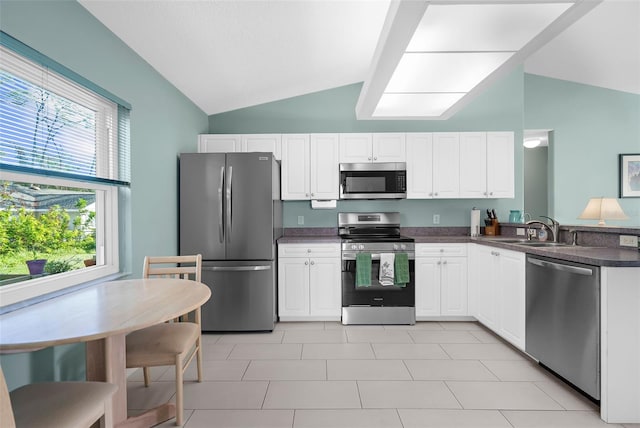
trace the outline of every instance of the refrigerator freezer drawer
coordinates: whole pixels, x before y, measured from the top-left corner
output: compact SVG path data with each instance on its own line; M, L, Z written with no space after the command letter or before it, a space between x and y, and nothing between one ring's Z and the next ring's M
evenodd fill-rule
M202 271L202 282L206 284L211 288L212 294L211 298L202 308L202 331L272 331L275 325L276 314L275 307L275 261L222 261L220 262L205 262Z

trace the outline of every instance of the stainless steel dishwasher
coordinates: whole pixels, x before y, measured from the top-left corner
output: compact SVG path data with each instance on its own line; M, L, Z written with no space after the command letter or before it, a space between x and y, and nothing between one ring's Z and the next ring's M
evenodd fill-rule
M600 398L600 267L542 257L528 255L526 267L526 333L525 350L542 364L596 400Z

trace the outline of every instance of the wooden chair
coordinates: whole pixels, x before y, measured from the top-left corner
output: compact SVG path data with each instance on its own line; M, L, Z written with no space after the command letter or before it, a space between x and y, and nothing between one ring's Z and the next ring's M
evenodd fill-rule
M197 358L197 374L198 382L202 381L201 321L201 313L199 308L194 311L193 321L188 321L189 313L182 316L180 321L159 324L140 330L131 333L126 336L126 368L143 368L145 386L150 385L150 367L170 365L175 365L176 389L176 425L183 425L183 374L195 355ZM191 256L145 257L143 271L143 278L168 277L190 279L200 282L201 276L202 256L200 254Z
M5 428L25 427L30 428L67 427L88 428L98 420L101 427L113 427L112 414L112 396L117 390L117 386L110 383L98 382L53 382L29 384L21 387L9 393L3 373L0 366L0 427Z

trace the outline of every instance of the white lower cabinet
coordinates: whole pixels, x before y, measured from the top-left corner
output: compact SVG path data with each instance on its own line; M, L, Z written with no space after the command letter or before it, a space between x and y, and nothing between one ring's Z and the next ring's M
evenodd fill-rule
M280 321L339 321L341 317L341 276L340 243L333 244L282 244L278 246L279 253L278 264L278 313Z
M471 244L470 261L470 279L471 299L475 303L471 312L480 322L520 349L525 350L525 313L526 309L525 294L525 254L519 252L475 244Z
M417 320L435 317L455 317L468 315L467 294L467 244L416 244L415 248L416 258L415 266L416 284L416 316Z

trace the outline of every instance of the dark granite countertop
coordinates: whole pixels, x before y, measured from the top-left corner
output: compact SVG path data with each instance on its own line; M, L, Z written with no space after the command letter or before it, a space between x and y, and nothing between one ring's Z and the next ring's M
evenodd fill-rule
M599 266L618 267L640 267L640 251L633 249L614 248L604 247L578 246L540 247L529 247L515 243L503 242L505 238L491 238L485 237L469 238L469 242L492 246L537 255L549 257L557 259Z
M333 236L319 235L309 235L305 236L284 236L278 239L277 242L279 244L311 244L334 243L341 243L341 239L338 235Z
M594 246L530 247L510 242L503 242L507 240L514 240L515 236L505 236L489 237L485 236L473 237L457 234L440 234L426 235L418 233L414 234L412 230L403 230L403 234L414 238L417 244L426 243L474 243L512 250L537 255L555 258L557 259L599 266L618 267L640 267L640 251L630 249ZM296 236L286 235L277 240L279 244L297 244L340 243L341 241L336 229L326 229L315 235L308 235L296 234ZM451 231L455 233L460 232L453 227Z

